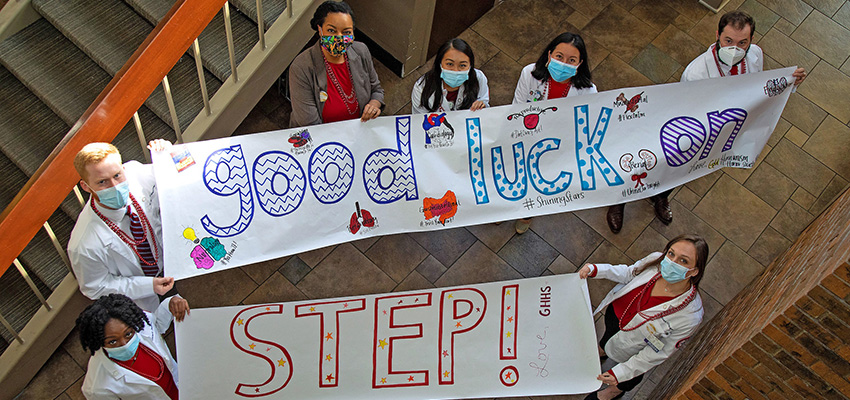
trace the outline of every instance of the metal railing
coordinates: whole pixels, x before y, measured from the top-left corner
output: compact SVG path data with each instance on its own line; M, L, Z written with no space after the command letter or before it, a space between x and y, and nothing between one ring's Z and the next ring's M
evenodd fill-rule
M211 5L220 4L224 20L231 75L234 82L239 82L231 20L230 2L221 0L178 0L158 25L55 149L0 216L0 276L9 268L9 254L19 255L39 229L32 229L33 225L43 228L69 272L73 274L69 258L47 220L51 213L44 210L56 210L64 197L56 187L38 194L34 191L57 184L73 186L72 191L82 207L86 203L76 183L77 179L75 171L70 177L66 170L76 152L88 143L96 141L112 141L124 125L118 122L122 117L105 111L127 111L126 101L118 97L122 105L104 105L116 90L123 79L136 80L126 75L148 67L138 63L152 62L150 57L145 58L145 53L163 45L179 47L181 42L164 33L170 28L193 32L190 44L196 65L203 103L203 111L207 116L212 115L201 56L201 49L197 38L218 10L218 5L212 10ZM172 124L179 144L183 142L181 129L167 74L163 73L158 79L164 91ZM15 255L11 262L37 298L48 311L54 310ZM142 151L149 163L151 161L142 124L137 110L142 106L142 101L132 105L132 117ZM256 0L257 11L258 45L261 51L266 51L266 34L262 0ZM0 324L22 345L25 341L1 313ZM169 63L166 72L172 68L187 49L183 48L180 52L173 52L171 59L160 63ZM97 120L107 118L113 122L97 124L87 129L87 123L93 119ZM292 0L287 0L285 12L289 18L293 17ZM27 238L11 244L6 239L14 235L22 235ZM25 223L25 228L10 231L3 228ZM33 197L38 198L34 204L24 200ZM195 26L174 27L177 24L194 24ZM102 125L108 125L108 132L100 131ZM194 18L185 18L191 12ZM145 92L144 87L135 92ZM33 216L32 210L40 210ZM149 94L155 87L150 87Z

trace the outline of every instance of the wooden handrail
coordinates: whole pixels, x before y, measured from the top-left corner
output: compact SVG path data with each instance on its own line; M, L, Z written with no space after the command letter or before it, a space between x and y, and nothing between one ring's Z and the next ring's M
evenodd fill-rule
M226 0L177 0L170 10L51 153L0 216L0 276L4 273L51 215L56 210L79 179L73 165L73 159L78 151L90 142L111 142L145 101L223 6Z

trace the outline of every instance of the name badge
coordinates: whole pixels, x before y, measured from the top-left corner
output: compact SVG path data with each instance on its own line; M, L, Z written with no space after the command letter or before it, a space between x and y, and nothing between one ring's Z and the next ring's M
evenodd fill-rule
M644 342L657 353L663 350L664 344L655 334L657 331L653 324L647 324L646 329L644 336Z

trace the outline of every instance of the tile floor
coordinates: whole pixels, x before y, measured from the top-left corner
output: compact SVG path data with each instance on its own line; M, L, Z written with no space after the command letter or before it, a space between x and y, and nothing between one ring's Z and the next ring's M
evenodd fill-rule
M702 292L709 319L795 240L799 233L847 187L850 180L850 95L850 0L731 0L723 12L738 8L751 13L757 21L755 40L766 53L765 69L799 64L811 72L806 82L793 94L770 141L752 170L722 170L680 187L671 198L675 221L667 227L655 218L648 200L626 207L627 226L617 235L610 233L605 222L605 208L535 218L530 231L521 237L514 233L513 223L493 224L426 233L397 235L362 240L179 282L178 288L194 307L223 306L396 291L573 272L585 262L631 262L662 246L669 239L683 232L696 232L707 238L712 251ZM594 80L600 90L677 81L687 63L711 44L719 17L692 0L504 0L461 35L475 49L478 67L489 77L492 106L510 103L520 69L534 60L550 38L563 31L580 32L587 42ZM22 394L21 399L78 399L88 357L81 351L76 334L72 333ZM241 134L279 129L288 125L289 106L273 86L236 132ZM386 93L386 114L409 114L410 88L425 69L421 68L402 79L376 64ZM666 371L662 364L627 398L644 399ZM612 284L591 280L592 300L598 302ZM579 399L584 396L556 396L546 398Z

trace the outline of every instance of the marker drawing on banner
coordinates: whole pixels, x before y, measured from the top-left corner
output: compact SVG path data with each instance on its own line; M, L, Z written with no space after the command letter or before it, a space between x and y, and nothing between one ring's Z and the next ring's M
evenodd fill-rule
M539 102L460 111L381 117L366 123L356 120L185 144L175 148L174 154L153 153L163 224L166 275L181 279L374 236L452 228L599 207L647 198L726 167L751 168L776 125L789 96L790 68L710 80L631 88ZM198 237L219 243L188 243L182 232L190 226ZM214 249L221 245L227 254L218 260Z
M346 399L449 399L479 397L504 397L582 393L598 389L599 360L596 351L593 319L590 312L586 282L573 274L415 291L285 303L192 310L192 316L176 327L181 397L234 399L251 398Z

